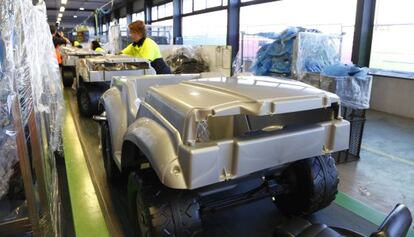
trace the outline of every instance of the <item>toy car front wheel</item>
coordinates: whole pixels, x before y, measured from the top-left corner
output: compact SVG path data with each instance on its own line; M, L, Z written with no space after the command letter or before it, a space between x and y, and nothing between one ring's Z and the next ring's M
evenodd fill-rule
M329 155L327 156L320 156L298 161L289 166L281 175L281 182L288 187L287 192L273 197L273 201L283 213L291 215L309 215L330 205L339 190L337 189L339 181L334 159Z
M132 172L129 177L128 188L128 195L130 206L131 214L134 225L138 226L138 236L152 237L167 236L186 237L193 236L201 230L201 220L199 212L200 208L196 198L192 195L190 191L174 190L164 187L158 180L155 174L151 175L154 178L143 177L135 172Z
M101 145L103 161L106 175L108 181L113 182L119 181L121 177L121 173L115 163L112 153L112 149L110 133L109 129L108 122L104 121L100 122L101 141Z

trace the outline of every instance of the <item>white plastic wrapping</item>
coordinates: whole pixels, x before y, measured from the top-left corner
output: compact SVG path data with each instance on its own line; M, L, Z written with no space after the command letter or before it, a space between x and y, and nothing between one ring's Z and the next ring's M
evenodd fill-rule
M294 44L292 59L292 70L293 77L300 80L306 72L320 73L325 67L336 64L340 62L341 55L341 51L342 37L339 35L326 34L309 32L299 32Z
M121 34L121 30L119 25L109 26L109 37L108 44L106 47L107 51L114 54L120 52L122 49L122 43Z
M29 115L34 114L37 133L41 148L40 154L45 177L37 177L36 183L40 179L44 179L49 213L44 213L43 218L40 222L44 226L40 228L45 231L42 236L57 236L59 223L58 206L59 200L54 152L60 149L61 141L61 122L63 114L63 100L61 80L51 35L46 16L46 6L44 4L34 7L31 0L0 0L0 7L0 144L0 174L1 178L0 199L4 194L8 180L10 168L18 162L17 152L15 123L21 122L23 128L27 130L28 126ZM13 102L18 102L18 111L13 111ZM20 112L21 120L14 116ZM30 154L32 154L31 147L27 146ZM26 139L33 135L26 133Z
M210 70L208 62L209 61L207 57L203 56L202 52L202 48L199 46L178 46L173 49L171 54L166 58L166 62L171 68L174 74L192 73L196 73L209 72Z

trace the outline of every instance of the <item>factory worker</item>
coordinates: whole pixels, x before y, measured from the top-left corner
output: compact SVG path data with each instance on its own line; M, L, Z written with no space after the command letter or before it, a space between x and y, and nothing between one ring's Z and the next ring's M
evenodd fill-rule
M105 52L105 50L103 49L98 41L95 40L91 42L91 49L95 51L96 52Z
M146 37L146 30L145 25L143 21L138 20L138 21L133 22L128 26L130 33L130 37L132 41L126 48L122 50L122 54L127 55L134 57L148 59L151 63L151 65L155 70L157 74L171 74L171 70L162 58L159 47L152 39Z
M63 65L62 64L62 56L60 50L60 46L63 45L68 44L71 42L66 38L65 38L62 32L57 32L56 26L52 25L50 25L50 29L52 36L53 43L55 48L56 56L59 66Z

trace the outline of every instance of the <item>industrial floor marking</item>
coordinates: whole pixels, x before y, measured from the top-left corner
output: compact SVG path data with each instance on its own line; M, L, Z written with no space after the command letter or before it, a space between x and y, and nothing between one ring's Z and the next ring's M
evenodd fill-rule
M65 160L70 197L73 215L73 219L75 231L77 237L86 237L95 236L104 237L109 236L108 230L104 220L103 216L87 166L82 148L78 136L74 121L71 113L69 107L68 97L65 92L65 104L66 108L64 122L63 137Z

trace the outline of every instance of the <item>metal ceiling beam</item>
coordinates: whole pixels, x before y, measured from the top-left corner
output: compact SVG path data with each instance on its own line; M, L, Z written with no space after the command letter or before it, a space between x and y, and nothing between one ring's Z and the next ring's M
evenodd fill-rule
M76 8L65 8L65 11L73 11L88 12L93 12L96 10L94 9L88 9L82 10L82 11ZM61 9L57 8L47 8L48 11L58 11Z

